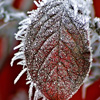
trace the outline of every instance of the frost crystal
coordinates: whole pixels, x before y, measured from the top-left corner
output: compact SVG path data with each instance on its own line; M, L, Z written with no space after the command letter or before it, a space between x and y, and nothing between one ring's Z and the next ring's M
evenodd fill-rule
M82 84L84 80L87 76L89 72L90 68L91 56L91 51L89 37L90 32L89 27L89 21L91 18L89 17L90 13L91 3L93 3L89 0L76 0L74 3L73 0L51 0L47 1L43 0L44 1L37 3L35 0L35 3L38 7L38 9L27 13L30 13L29 18L28 18L21 22L19 23L23 25L19 27L19 30L15 37L17 40L21 40L21 44L20 44L13 49L18 49L19 47L19 52L15 54L15 55L12 60L11 65L13 65L13 62L17 59L23 59L17 64L20 64L24 66L22 72L20 73L15 81L15 83L19 80L20 76L26 71L27 71L27 80L28 80L27 84L30 83L29 95L29 99L31 100L33 85L36 89L36 91L34 95L34 100L38 100L41 97L43 97L43 100L51 99L56 100L67 100L71 98L76 92ZM85 7L87 4L87 2L89 6Z

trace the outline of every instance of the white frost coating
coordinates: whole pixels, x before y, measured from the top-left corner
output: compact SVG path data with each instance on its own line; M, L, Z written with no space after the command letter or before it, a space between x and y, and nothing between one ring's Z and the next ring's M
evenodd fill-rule
M22 70L19 74L14 81L14 84L16 84L20 78L27 70L27 68L26 68Z
M19 25L20 25L18 29L20 30L15 34L16 41L17 40L21 40L22 41L19 45L14 48L14 50L19 49L20 51L14 55L14 56L11 61L11 66L13 66L14 61L18 59L22 59L22 61L18 62L17 65L23 65L23 69L19 74L15 80L14 79L14 84L18 83L17 82L23 74L27 71L27 78L28 82L27 80L26 84L30 84L29 91L29 100L31 100L33 93L32 95L33 90L32 92L33 88L33 86L36 87L36 84L32 82L32 80L27 68L24 68L25 65L26 67L26 64L24 52L25 48L24 45L25 37L27 33L27 31L26 31L29 26L30 23L31 25L31 19L34 18L36 13L38 12L39 8L35 11L31 11L30 13L32 14L28 16L30 17L28 18L27 18L20 22ZM39 92L37 92L37 87L36 90L35 96L36 98L39 98L37 97L36 96L39 96L40 97L41 95L43 98L43 100L46 100L44 96ZM38 7L44 4L43 2L38 2L40 3L39 5L36 1L35 3ZM36 100L38 99L36 99L34 99Z
M18 61L17 65L21 65L25 66L26 64L25 60L23 60L19 62Z
M38 7L40 7L40 4L36 1L34 1L35 5Z
M15 53L14 55L17 56L24 55L24 54L23 50L22 52Z
M25 19L20 22L19 21L19 25L24 24L29 25L27 24L31 24L31 22L30 18L27 18Z
M43 96L43 99L41 100L49 100Z
M38 89L35 91L34 100L37 100L38 98L38 93L39 93Z
M43 0L41 2L40 0L37 2L38 1L34 1L35 4L38 8L44 5L45 2L46 4L47 0ZM52 1L50 0L48 0L48 1ZM38 4L38 2L39 2L39 3Z
M22 26L19 26L18 30L19 28L19 30L15 35L16 40L22 40L23 42L24 38L24 35L25 37L26 31L25 31L28 27L30 23L31 25L31 21L30 18L27 18L25 19L18 24Z
M33 94L33 89L34 83L32 81L29 88L29 100L31 100L31 98Z
M19 27L19 30L15 35L16 40L21 40L22 41L21 44L20 44L14 48L14 50L19 48L21 49L21 50L22 51L15 54L13 55L16 55L12 58L11 62L11 66L13 66L14 61L18 59L20 59L24 60L24 63L25 61L24 51L25 50L20 48L25 47L24 46L24 40L26 33L26 31L25 31L28 27L31 22L32 21L28 18L25 19L18 24L23 25ZM21 66L23 62L21 62L20 62L17 64L21 64ZM25 63L23 64L25 67L26 63Z
M21 38L23 34L24 36L24 30L28 27L24 28L21 30L17 32L19 33L15 34L16 41L17 40L19 40L19 36ZM22 37L21 41L23 39Z
M26 85L31 84L31 81L27 81L26 84Z
M46 97L42 94L38 88L37 87L34 95L34 99L32 100L37 100L41 98L42 96L43 98L43 100L46 100Z
M23 26L19 26L18 28L19 30L22 29L24 30L25 29L28 27L27 24Z
M23 42L18 45L19 46L14 47L14 50L18 49L24 46L24 43Z
M17 56L14 56L12 59L10 64L11 64L12 67L14 62L14 61L18 59L25 59L24 56L25 55L21 55Z
M100 18L96 18L98 17L94 18L94 21L95 23L98 22L100 28Z

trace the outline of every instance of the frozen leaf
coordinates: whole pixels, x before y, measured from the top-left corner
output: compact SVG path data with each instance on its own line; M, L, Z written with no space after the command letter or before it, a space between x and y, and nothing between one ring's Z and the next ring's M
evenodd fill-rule
M16 39L18 40L22 40L21 45L20 45L14 48L20 48L18 53L16 53L14 58L12 60L11 65L13 65L14 60L18 59L22 59L21 63L17 63L22 65L22 62L25 62L24 67L26 64L27 68L28 78L28 82L32 81L31 82L29 93L31 94L29 96L30 100L31 100L33 86L35 86L36 90L34 97L34 100L36 100L41 97L43 97L43 100L47 99L52 100L68 100L72 95L76 93L76 92L79 88L88 74L89 73L91 57L91 52L89 40L89 17L87 17L88 12L84 14L83 9L84 6L78 6L77 2L76 1L74 5L74 2L67 0L61 1L63 0L49 0L49 1L45 3L41 2L40 5L35 2L39 8L35 11L29 12L30 14L29 18L28 18L20 23L23 27L20 27L18 32L16 35ZM19 54L22 53L22 55Z
M90 61L90 54L89 43L87 25L86 19L80 14L81 15L74 14L74 10L72 9L67 8L68 6L67 1L65 5L61 0L60 2L56 1L48 3L49 6L45 5L40 8L35 16L31 21L31 23L27 29L27 33L25 37L25 52L26 64L28 68L33 82L37 84L38 89L49 99L56 100L65 100L71 97L78 89L83 82L89 70L90 64L89 59Z

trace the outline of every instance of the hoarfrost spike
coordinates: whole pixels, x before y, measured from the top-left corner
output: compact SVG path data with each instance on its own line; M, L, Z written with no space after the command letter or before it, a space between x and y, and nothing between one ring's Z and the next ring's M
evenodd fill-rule
M38 90L35 91L34 100L38 100Z
M29 88L29 100L31 100L33 94L32 91L33 93L33 88L34 84L32 81Z
M19 46L14 47L14 50L18 49L24 46L24 43L23 42L18 45Z
M27 70L27 68L26 68L22 70L19 74L14 81L14 84L16 84L20 78Z
M19 21L19 25L27 25L31 24L31 22L30 18L27 18L25 19L20 22Z
M31 83L31 81L27 81L26 84L27 85Z
M40 7L40 4L36 1L33 2L35 3L37 7Z
M17 65L21 65L26 66L26 61L24 60L21 61L17 63Z
M37 100L41 98L42 96L43 98L43 100L47 100L46 99L36 87L35 95L34 93L34 99L32 100Z
M11 64L12 67L14 62L14 61L20 59L25 59L25 56L23 55L15 55L12 59L10 64Z

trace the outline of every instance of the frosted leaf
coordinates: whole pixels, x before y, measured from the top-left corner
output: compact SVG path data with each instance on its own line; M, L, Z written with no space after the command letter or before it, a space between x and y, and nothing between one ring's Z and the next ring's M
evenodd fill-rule
M85 14L80 11L85 6L78 6L78 2L72 2L72 0L50 0L48 1L42 0L46 2L45 3L41 2L37 3L35 0L35 2L39 8L35 11L29 12L30 14L29 18L26 22L24 21L20 22L24 26L20 27L18 32L16 35L16 39L18 40L22 40L21 44L14 48L16 49L20 47L19 51L12 60L11 64L13 64L13 60L20 59L23 55L18 56L21 52L24 53L24 59L20 62L17 64L21 64L26 65L27 69L28 81L28 83L31 83L29 93L29 97L31 100L33 84L35 84L36 91L34 96L34 100L36 100L40 97L42 96L44 100L48 99L51 100L67 100L71 98L76 92L82 84L87 75L88 75L90 67L90 58L91 53L89 37L89 17L85 15L91 14L88 11L87 14ZM24 49L20 49L21 45ZM25 62L25 64L22 63ZM79 10L80 12L77 11Z
M90 61L90 52L89 45L88 30L84 27L88 27L87 19L83 16L81 14L81 17L77 15L74 11L69 12L68 8L64 7L66 3L66 6L69 6L67 2L63 3L62 1L53 1L53 3L51 2L48 3L49 7L46 5L40 8L36 16L35 15L35 19L31 19L31 23L27 30L27 34L25 38L25 47L29 48L25 51L26 64L29 70L32 80L37 86L40 91L49 99L51 99L56 100L57 98L60 100L65 100L70 98L77 90L83 82L89 70L90 64L89 59ZM75 16L74 18L71 16ZM82 18L83 20L79 19Z

